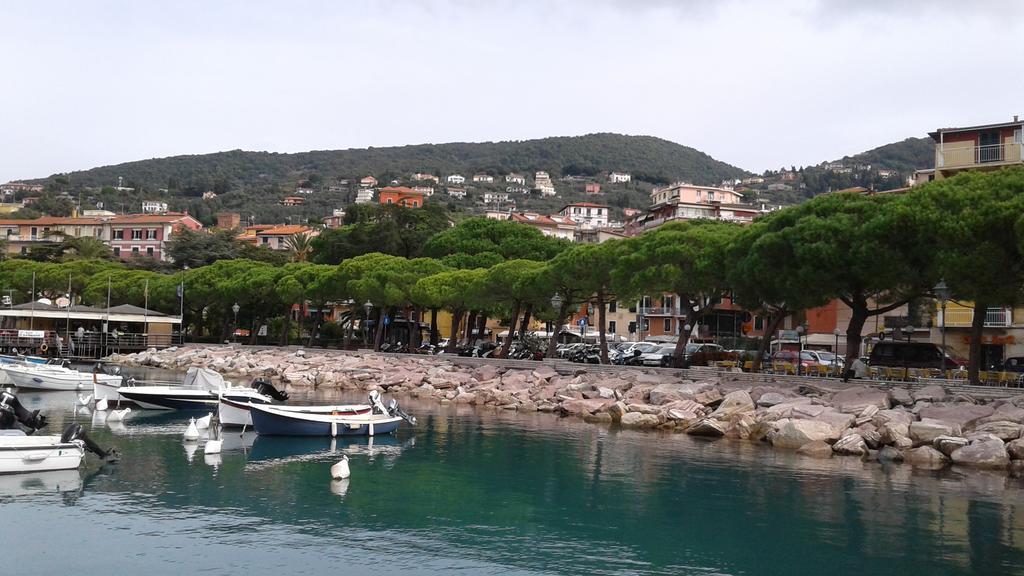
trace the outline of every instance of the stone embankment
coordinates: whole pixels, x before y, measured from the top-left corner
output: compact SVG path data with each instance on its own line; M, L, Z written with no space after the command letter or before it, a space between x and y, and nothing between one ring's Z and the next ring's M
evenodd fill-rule
M584 365L572 375L560 374L544 363L529 369L506 368L493 364L461 367L442 357L342 353L305 350L183 347L111 357L117 363L184 370L191 366L203 366L237 378L267 377L289 389L379 390L458 403L509 410L554 412L588 422L632 428L670 430L697 436L732 438L765 443L814 457L850 456L891 461L905 461L917 466L940 467L950 463L969 467L1024 470L1024 395L983 403L963 394L954 396L941 386L928 386L911 391L903 388L882 389L860 386L836 390L778 382L753 385L731 381L711 372L702 379L686 379L680 375L636 369L613 373L588 373Z

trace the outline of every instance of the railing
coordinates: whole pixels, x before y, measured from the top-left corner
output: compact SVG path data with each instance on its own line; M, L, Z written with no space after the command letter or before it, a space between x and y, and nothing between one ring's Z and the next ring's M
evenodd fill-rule
M65 237L64 235L56 234L38 234L36 235L11 235L1 236L9 242L61 242Z
M946 310L945 327L970 327L973 322L973 310L969 308L955 308ZM1012 323L1012 315L1009 309L1001 308L991 308L987 308L984 327L1009 327Z
M938 167L945 168L979 165L989 163L1002 163L1021 162L1023 157L1022 152L1024 144L1019 143L995 144L996 145L944 147L938 151Z
M674 307L644 307L640 309L640 314L647 316L657 316L674 315L676 312Z

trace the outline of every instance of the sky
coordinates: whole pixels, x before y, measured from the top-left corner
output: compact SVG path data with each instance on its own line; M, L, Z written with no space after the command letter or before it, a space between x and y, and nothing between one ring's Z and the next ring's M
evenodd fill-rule
M0 182L149 158L240 149L284 152L462 141L500 141L603 132L652 135L697 148L718 159L752 171L815 164L944 127L1002 122L1024 112L1024 75L1020 74L1024 2L1013 0L519 0L174 1L28 1L0 0L0 69L5 75L0 97Z

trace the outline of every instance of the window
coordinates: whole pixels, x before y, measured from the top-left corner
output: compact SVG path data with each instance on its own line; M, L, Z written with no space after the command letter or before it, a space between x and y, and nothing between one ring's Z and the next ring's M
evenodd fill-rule
M124 238L124 230L122 229L115 229L117 230L113 230L112 235L113 239L119 240L123 240Z
M608 332L615 334L616 332L616 321L609 321L608 326Z
M754 317L754 321L753 325L754 329L759 331L764 329L764 317L759 315Z
M389 205L393 204L393 200L390 198L388 198L386 202Z
M32 227L31 230L30 234L32 239L34 239L36 238L38 233L38 229L36 227Z
M114 247L113 249L113 253L115 257L119 257L121 252L121 248L119 247Z
M665 318L663 321L663 331L666 333L671 333L672 329L672 319L670 318Z
M140 251L140 247L136 246L133 246L131 249L132 254L134 255L138 255Z
M154 248L152 247L147 247L146 250L147 256L152 257L154 256Z
M144 232L140 229L133 229L131 232L131 237L133 240L137 240L142 239L142 232Z
M662 296L662 307L669 309L674 308L674 296Z
M146 232L146 238L150 240L155 240L157 236L156 232L158 231L155 229L147 229Z
M617 310L617 301L615 300L611 300L608 305L608 309L610 313L615 313Z

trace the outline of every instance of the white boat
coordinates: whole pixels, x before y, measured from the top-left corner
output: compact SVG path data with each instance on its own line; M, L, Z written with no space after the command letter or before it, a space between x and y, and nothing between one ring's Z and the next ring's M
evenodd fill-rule
M148 386L126 385L116 389L120 397L130 401L142 408L153 409L198 410L212 411L216 409L220 398L224 397L242 402L270 404L275 400L287 400L288 394L279 391L261 379L257 379L250 387L233 386L218 373L204 368L194 367L189 369L181 386Z
M60 436L28 436L19 430L1 430L0 435L0 474L52 471L78 468L85 454L85 444L80 438L64 442Z
M120 384L122 377L117 375L83 372L57 365L45 364L2 364L0 368L7 376L13 384L22 389L61 390L81 390L93 387L94 377L97 382L111 383L116 386Z
M225 427L240 427L251 428L253 424L250 404L268 405L272 403L267 401L258 395L246 397L242 395L230 393L220 395L218 407L218 418L221 425ZM370 414L372 407L368 404L361 405L305 406L276 405L273 407L286 412L313 413L329 415L355 415Z

